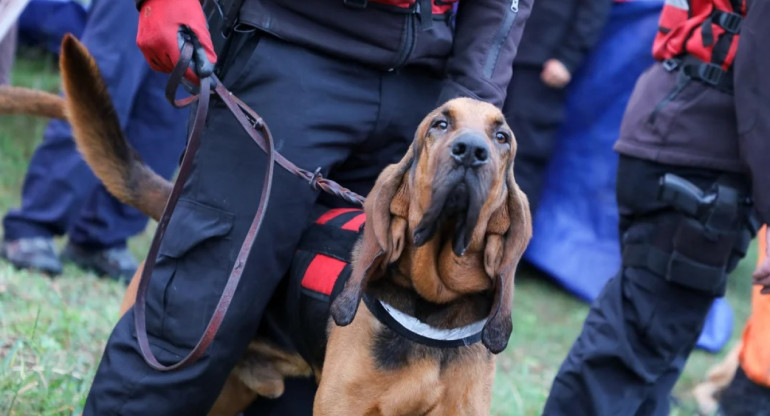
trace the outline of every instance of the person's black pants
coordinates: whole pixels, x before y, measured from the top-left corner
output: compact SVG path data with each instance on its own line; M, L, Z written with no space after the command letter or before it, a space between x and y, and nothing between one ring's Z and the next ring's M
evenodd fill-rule
M275 137L275 149L299 166L311 171L320 166L323 174L364 195L385 165L399 160L406 150L421 119L435 106L441 82L425 72L409 69L388 73L325 56L256 32L237 34L225 59L223 83L264 118ZM212 101L201 146L194 160L194 168L171 220L153 272L147 302L147 327L153 351L163 363L175 362L188 353L203 332L217 302L258 204L266 158L219 100ZM84 415L205 415L216 398L225 379L254 334L271 295L286 272L308 216L319 195L305 182L277 166L268 209L241 281L214 342L201 359L185 369L164 373L150 369L141 358L134 333L132 309L118 322L108 342L86 403Z
M541 81L540 74L543 68L519 65L514 67L512 78L509 85L503 110L507 120L513 131L517 142L517 152L514 167L514 172L517 183L528 198L533 216L536 212L541 198L548 164L555 150L556 135L564 119L565 90L549 87Z
M549 416L668 415L670 394L698 338L715 295L673 282L644 267L626 266L628 251L624 251L624 265L615 277L608 282L592 306L581 333L563 363L553 383L543 414ZM620 233L624 250L631 245L647 244L655 249L670 250L685 216L657 198L658 179L666 173L675 173L705 190L720 179L748 185L747 178L715 171L659 164L621 155L618 169L617 196L620 217ZM699 262L730 271L745 253L741 248L724 252L716 249L709 238L693 238L688 249ZM736 228L748 223L749 210L745 209L738 215Z

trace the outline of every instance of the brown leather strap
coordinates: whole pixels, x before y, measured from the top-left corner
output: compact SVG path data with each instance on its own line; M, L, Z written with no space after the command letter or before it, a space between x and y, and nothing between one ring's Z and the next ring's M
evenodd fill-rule
M320 168L312 173L296 166L274 150L274 142L269 130L261 117L226 89L215 75L200 80L200 93L196 96L181 100L174 99L176 89L180 83L193 55L193 44L187 41L182 47L180 59L172 72L166 91L166 96L174 106L182 107L198 101L193 124L178 176L151 244L138 287L134 309L135 327L141 353L146 363L155 370L166 371L184 368L198 360L213 341L226 314L247 262L254 241L258 233L268 205L275 163L298 176L308 180L313 189L320 189L356 204L362 204L365 198L320 175ZM216 93L222 100L245 131L259 147L266 152L268 160L267 169L257 210L237 257L214 312L203 334L194 347L182 360L171 365L161 364L154 355L150 347L146 328L146 297L152 273L161 243L174 209L182 192L183 186L191 172L193 158L200 145L200 135L206 120L212 81Z

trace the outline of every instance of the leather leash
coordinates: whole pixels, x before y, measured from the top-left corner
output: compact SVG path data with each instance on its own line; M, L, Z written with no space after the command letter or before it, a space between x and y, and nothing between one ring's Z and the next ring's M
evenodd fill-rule
M263 119L243 102L226 89L220 80L214 75L200 79L200 94L180 100L175 100L175 93L192 59L195 46L189 41L182 45L180 58L170 76L166 89L166 98L176 107L185 107L197 101L197 106L185 153L182 160L178 176L158 224L139 282L134 309L134 323L140 351L146 363L152 368L159 371L168 371L185 368L199 359L213 341L226 314L247 262L254 241L259 231L268 205L275 163L292 173L308 181L313 190L319 189L355 204L363 205L363 197L322 176L319 168L312 172L299 168L274 150L274 139ZM212 316L204 332L192 350L181 360L169 366L159 362L151 350L146 329L146 297L160 245L185 183L191 173L194 156L200 145L200 136L206 121L212 87L216 94L225 104L244 130L267 155L268 162L259 203L254 217Z

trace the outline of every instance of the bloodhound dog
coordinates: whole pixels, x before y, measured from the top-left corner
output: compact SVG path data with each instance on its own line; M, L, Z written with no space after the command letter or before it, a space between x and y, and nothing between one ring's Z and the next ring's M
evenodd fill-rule
M496 354L505 348L512 330L511 313L515 269L532 235L528 201L515 182L512 169L517 143L501 112L492 105L467 98L453 99L428 114L418 127L412 144L400 162L389 166L380 174L364 206L366 221L361 236L352 253L352 273L331 304L325 357L320 365L308 363L293 351L282 350L265 340L254 340L231 374L210 415L235 415L259 396L280 397L285 377L315 376L319 384L314 406L314 415L484 415L490 412ZM99 72L87 50L70 36L63 42L61 64L66 101L62 104L73 128L78 147L95 173L116 197L158 220L172 186L145 166L123 137ZM121 314L133 304L139 272L128 287ZM402 323L397 329L382 313ZM472 334L458 342L457 333ZM451 347L441 343L452 340Z

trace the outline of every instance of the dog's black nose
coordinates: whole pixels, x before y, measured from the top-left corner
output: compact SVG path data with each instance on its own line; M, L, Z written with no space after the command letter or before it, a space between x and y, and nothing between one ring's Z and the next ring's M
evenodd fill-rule
M452 145L451 150L451 156L456 162L467 167L478 167L488 163L489 149L486 142L483 138L476 135L468 134L464 134L457 138Z

